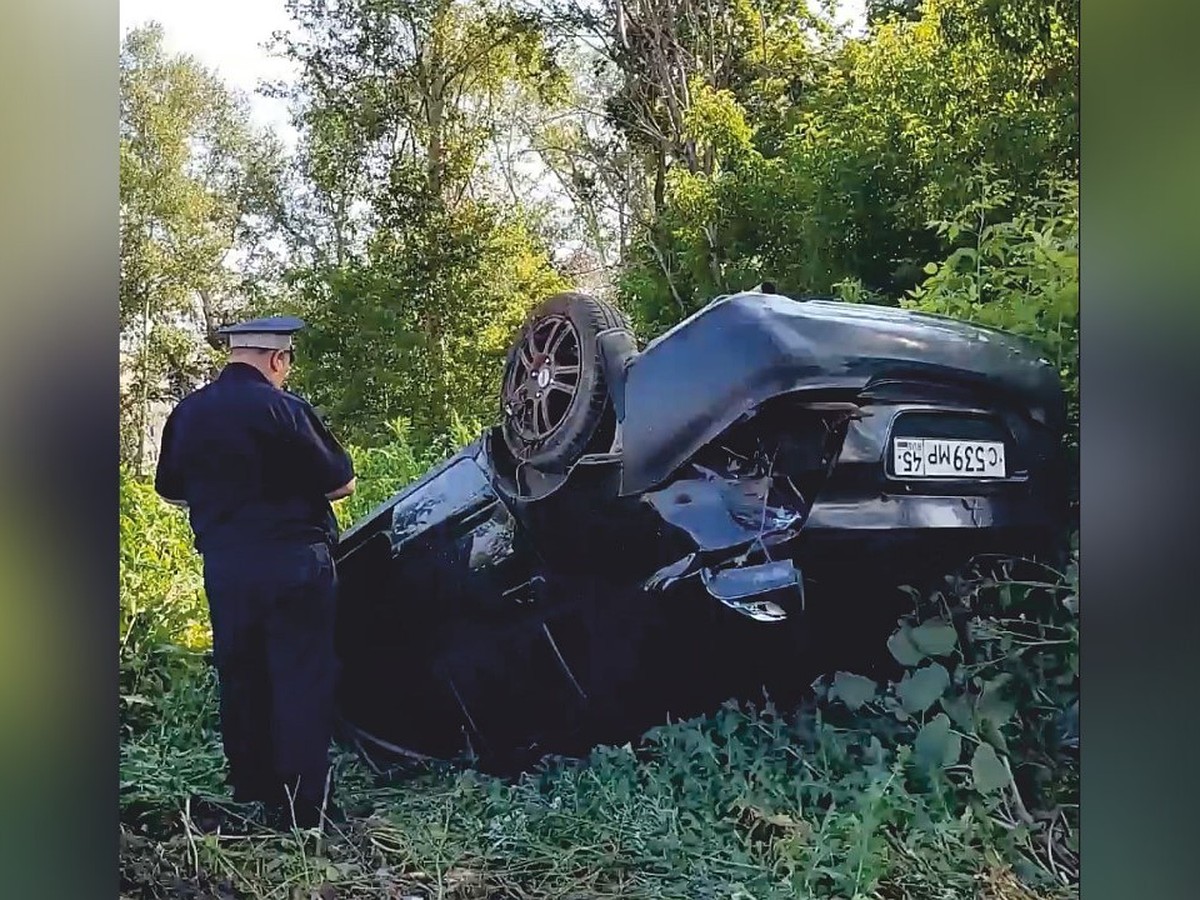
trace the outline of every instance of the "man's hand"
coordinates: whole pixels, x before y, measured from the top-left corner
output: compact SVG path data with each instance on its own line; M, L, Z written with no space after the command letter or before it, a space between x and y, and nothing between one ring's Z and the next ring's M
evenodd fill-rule
M329 501L335 501L344 498L353 494L356 488L356 478L352 477L349 482L342 486L327 494L326 497Z

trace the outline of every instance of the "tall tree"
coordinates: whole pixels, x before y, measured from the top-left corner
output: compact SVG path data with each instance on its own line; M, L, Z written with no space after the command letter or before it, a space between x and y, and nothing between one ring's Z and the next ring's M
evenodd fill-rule
M521 207L501 209L487 158L515 103L549 103L566 85L536 18L493 0L288 0L295 27L277 40L279 50L300 65L300 81L293 91L301 134L302 170L307 180L309 224L288 226L312 251L294 271L298 307L313 324L304 344L311 363L298 372L298 383L342 425L362 440L386 433L386 420L405 415L426 435L444 432L454 417L483 415L495 405L492 387L505 344L528 307L559 282Z
M276 49L300 65L300 82L290 90L299 105L298 119L314 187L332 198L326 214L344 228L333 259L344 262L351 247L349 224L355 224L361 237L376 223L369 213L394 190L398 181L412 188L412 174L420 172L426 195L452 206L466 198L481 173L480 162L514 102L540 102L562 92L566 84L535 17L489 0L288 0L287 7L296 25L289 33L277 35Z
M581 289L604 293L611 290L647 204L645 169L639 150L607 118L602 99L619 89L620 75L611 62L569 30L556 27L556 38L565 45L561 51L563 68L570 75L570 89L552 104L513 103L489 157L498 181L498 192L515 204L535 212L540 232L559 251L564 269Z
M667 221L671 199L681 184L718 178L721 161L740 154L756 127L769 142L781 130L776 121L793 91L811 81L817 57L812 46L831 29L827 20L794 0L608 0L601 4L577 0L562 0L560 17L584 33L618 74L617 82L603 101L609 122L634 153L649 185L641 209L634 209L633 261L644 257L657 271L652 275L633 267L634 278L665 284L675 316L687 313L691 288L686 262L675 252ZM696 234L705 244L698 257L714 281L722 281L722 252L716 232L702 223ZM642 322L656 328L661 318L656 312Z
M161 27L154 24L128 32L120 53L120 317L123 370L123 458L139 471L145 466L152 408L191 387L211 369L216 329L246 301L246 282L253 271L269 262L263 230L276 193L282 164L278 142L251 127L246 104L192 58L165 52Z
M1077 102L1078 6L1075 0L993 2L989 0L926 0L917 21L894 17L861 38L841 37L831 30L762 17L763 50L749 43L727 91L709 89L706 109L696 109L689 118L696 143L716 147L714 169L675 166L664 185L664 202L642 257L627 269L622 288L641 321L652 329L665 328L712 294L750 286L766 276L791 292L827 292L848 279L858 279L872 294L897 297L921 281L923 265L952 249L927 223L948 217L969 202L975 173L984 165L1012 187L1014 197L1032 197L1051 179L1075 177L1078 160Z
M865 9L867 22L872 25L882 23L894 18L900 18L911 21L916 21L921 17L924 0L866 0Z

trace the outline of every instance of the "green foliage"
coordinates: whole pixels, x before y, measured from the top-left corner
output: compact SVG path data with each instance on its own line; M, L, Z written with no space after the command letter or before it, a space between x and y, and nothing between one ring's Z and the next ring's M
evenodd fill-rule
M410 166L421 172L423 193L454 203L477 174L490 137L514 103L551 103L562 96L567 84L536 17L497 0L357 0L336 4L289 1L285 5L298 30L282 37L277 49L300 67L300 80L293 93L302 101L300 118L315 187L329 198L352 198L372 207L396 192L391 180ZM345 202L340 212L346 225L351 212Z
M762 77L735 80L722 96L721 115L701 104L690 119L692 139L716 148L716 165L668 177L664 204L622 279L622 291L637 320L654 333L672 325L713 295L747 288L768 277L786 292L838 292L857 300L902 296L922 279L921 266L955 248L954 240L927 227L929 222L951 217L977 196L976 174L984 170L1008 184L1015 196L1041 201L1054 199L1047 186L1076 177L1078 161L1077 102L1078 9L1074 2L996 4L981 0L927 0L920 17L896 18L876 26L866 38L820 42L812 29L768 29L760 55L782 52L766 40L791 40L783 56L797 61L790 78Z
M420 439L427 442L450 428L454 419L493 421L498 412L499 378L508 345L531 306L565 285L523 225L484 207L466 203L452 210L433 200L411 204L390 214L393 218L373 236L366 258L335 268L295 273L296 308L311 326L301 335L295 386L327 414L336 430L354 442L373 444L388 439L378 423L407 418Z
M157 679L161 664L169 664L180 652L204 649L211 641L199 558L194 551L192 535L186 513L161 501L151 486L122 468L120 474L119 635L124 705L137 705L141 690L162 690L162 681L145 685L146 678Z
M926 279L911 291L903 306L974 321L1028 337L1043 347L1048 357L1057 364L1069 395L1073 436L1078 426L1079 307L1079 240L1078 189L1075 181L1051 180L1035 195L1019 196L987 166L970 180L974 196L954 216L930 223L955 249L943 260L925 265Z
M126 819L136 819L145 814L158 815L181 806L191 793L219 794L223 784L225 764L220 742L217 712L217 687L215 673L199 656L192 655L181 660L172 679L164 683L157 693L138 695L136 710L123 712L120 763L120 803Z
M906 674L887 686L847 672L817 684L816 699L794 711L727 705L712 715L653 728L636 746L597 748L585 761L547 760L541 769L512 782L438 767L410 772L402 783L375 777L350 755L338 756L342 802L370 801L377 814L322 842L304 834L239 838L178 837L178 809L193 791L219 795L222 764L216 730L213 672L193 660L160 694L142 698L143 717L127 725L122 742L122 810L127 829L122 864L127 886L146 880L233 878L242 890L264 894L287 887L356 898L439 889L447 896L498 894L551 898L571 895L783 897L952 896L1077 897L1078 754L1069 718L1078 703L1078 572L1021 571L1006 563L948 579L943 590L916 600L889 643ZM373 460L375 477L399 477L419 464L400 423L391 450L354 451L358 460Z
M356 0L341 5L288 3L289 12L302 30L281 40L279 49L299 67L301 158L312 200L286 228L305 237L289 275L290 306L308 322L294 384L325 412L336 429L352 441L370 445L388 440L381 423L405 417L423 442L448 431L454 418L493 420L498 407L498 379L507 344L530 307L566 285L554 271L523 210L501 211L482 187L486 179L485 150L516 104L555 103L566 83L536 19L497 2Z
M878 687L874 681L866 677L844 672L838 672L835 676L828 695L829 700L839 700L852 710L856 710L875 697Z
M201 654L212 644L200 560L195 552L186 513L161 501L151 486L122 468L120 475L119 646L121 747L120 761L122 809L158 808L182 799L193 784L219 785L223 762L215 732L215 692Z
M870 25L885 22L891 18L898 17L914 21L921 17L925 0L866 0L865 6L867 14L867 20Z
M1028 564L1008 563L947 580L946 590L918 599L912 614L902 619L887 646L906 674L856 712L860 725L881 734L878 724L891 715L899 727L890 740L913 743L918 760L968 798L972 808L996 821L1011 840L1013 850L1032 863L1053 872L1055 853L1061 862L1077 852L1078 735L1074 721L1079 701L1078 565L1075 561L1062 576ZM830 700L840 695L837 679L824 692Z
M694 142L701 153L711 152L719 158L733 157L748 150L752 136L752 130L743 111L731 90L716 90L702 80L695 80L691 88L691 104L684 117L684 133L686 138Z
M279 142L251 127L247 105L193 59L165 52L161 27L153 25L131 31L123 42L120 58L120 314L122 365L122 459L141 469L152 406L197 385L214 368L213 330L246 301L245 281L255 279L263 249L258 217L274 203L281 164ZM245 256L240 274L226 264L235 251Z

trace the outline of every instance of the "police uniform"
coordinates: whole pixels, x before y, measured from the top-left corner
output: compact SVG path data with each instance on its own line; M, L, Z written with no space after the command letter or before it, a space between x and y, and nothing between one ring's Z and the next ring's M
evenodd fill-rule
M251 365L231 361L215 381L184 398L165 422L155 490L168 501L187 505L198 552L203 556L205 586L213 630L213 653L219 679L221 732L235 801L260 801L272 806L292 803L300 825L314 825L326 793L337 668L334 646L336 574L331 551L337 539L337 525L327 495L348 484L354 476L351 460L306 401L277 387ZM291 317L271 317L223 330L231 346L292 350L292 337L304 322Z

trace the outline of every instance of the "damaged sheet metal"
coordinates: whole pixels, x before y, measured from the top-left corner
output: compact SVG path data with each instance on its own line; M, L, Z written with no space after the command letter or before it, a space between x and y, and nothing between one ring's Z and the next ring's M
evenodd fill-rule
M700 466L691 466L692 477L682 478L645 495L645 499L666 523L687 533L700 551L714 551L739 547L757 538L792 536L804 520L804 510L769 501L773 479L768 477L750 478L723 477Z
M697 575L703 567L701 561L701 557L695 553L691 553L653 573L646 581L644 586L647 591L665 591L681 580Z
M775 623L785 621L788 612L779 604L762 596L786 590L802 595L802 578L792 561L784 559L753 566L723 569L713 573L703 570L701 576L708 594L735 611L758 622Z
M1021 338L950 319L891 308L817 300L799 302L783 296L750 291L719 298L646 346L628 365L623 382L623 495L635 495L662 483L694 453L743 416L772 398L789 392L833 390L859 392L880 379L900 377L990 385L1017 401L1048 409L1050 427L1061 428L1063 408L1058 370Z
M787 613L779 604L769 600L757 600L746 599L742 600L722 600L727 607L756 622L767 624L775 624L784 622L788 618Z
M870 613L845 585L860 573L899 584L947 572L941 565L979 553L1037 554L1060 529L1063 397L1054 370L1010 336L906 312L749 293L719 300L639 352L619 328L601 336L610 440L593 441L570 463L544 472L516 459L491 430L364 517L344 534L335 554L341 580L336 641L343 666L338 705L345 722L377 750L418 757L461 758L492 768L519 767L546 753L584 753L597 742L624 743L666 718L705 713L730 695L758 699L765 685L812 681L803 638L820 619L822 585L830 585L856 625ZM1008 468L994 478L919 478L897 472L897 440L1003 444Z
M722 602L731 603L779 590L797 587L800 582L800 574L791 560L779 560L758 565L726 569L702 577L708 593Z

